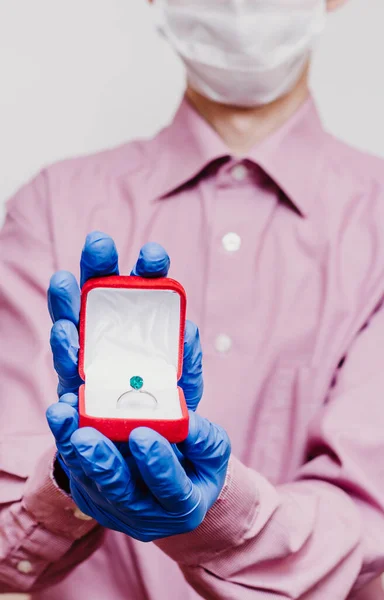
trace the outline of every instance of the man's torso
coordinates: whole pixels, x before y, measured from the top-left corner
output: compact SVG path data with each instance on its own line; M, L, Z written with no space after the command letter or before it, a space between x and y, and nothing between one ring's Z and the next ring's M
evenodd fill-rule
M58 268L78 272L78 261L85 234L94 229L103 230L115 239L120 256L120 272L129 274L141 245L151 240L163 244L171 256L171 275L185 286L188 299L188 316L200 327L204 356L205 393L199 411L228 430L235 456L276 484L292 481L301 465L310 459L306 443L311 422L325 403L348 348L383 298L384 208L377 160L365 157L318 131L309 142L305 159L305 142L300 137L302 124L299 119L278 141L242 160L214 153L205 164L195 164L196 158L171 149L172 145L161 133L154 141L133 144L96 156L63 163L49 169L52 238ZM197 597L184 581L176 566L152 545L140 544L114 532L108 532L104 546L55 589L36 595L38 599L59 598L63 600L85 597L88 591L94 600L129 598L173 599ZM180 128L172 134L182 150L184 131ZM287 166L279 170L278 162L283 160L287 136L291 140L286 149Z

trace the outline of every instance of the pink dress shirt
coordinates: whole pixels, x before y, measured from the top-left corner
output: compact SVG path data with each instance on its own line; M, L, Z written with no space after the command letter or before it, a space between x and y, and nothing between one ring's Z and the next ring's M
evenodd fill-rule
M384 162L351 149L324 132L311 98L285 125L241 159L233 157L209 125L184 100L172 124L152 140L136 142L92 156L65 161L43 171L9 202L6 222L0 237L0 402L0 591L31 591L33 600L194 600L198 598L256 600L334 600L357 597L363 600L384 598L377 579L384 568L384 309ZM96 228L113 235L119 249L121 273L129 273L141 245L150 240L164 244L172 259L171 275L183 283L188 293L188 314L201 328L204 353L205 393L199 411L228 430L234 450L226 486L201 526L194 532L146 545L87 521L52 479L54 449L43 411L55 400L56 381L48 342L50 326L45 297L50 275L59 268L76 272L85 235Z

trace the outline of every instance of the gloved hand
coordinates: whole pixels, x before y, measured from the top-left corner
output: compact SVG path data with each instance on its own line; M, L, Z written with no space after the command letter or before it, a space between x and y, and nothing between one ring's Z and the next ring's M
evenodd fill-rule
M49 293L49 307L54 323L51 339L55 367L58 373L60 401L47 410L47 419L56 440L57 448L69 478L72 497L81 510L94 518L103 526L120 531L142 541L149 541L189 531L198 526L218 496L224 483L230 452L230 443L224 430L190 411L190 426L187 441L174 447L159 434L147 428L138 428L132 432L128 442L116 445L92 428L78 428L77 399L76 392L81 382L77 372L77 359L78 345L77 328L80 299L79 289L73 276L62 272L53 276ZM96 232L88 236L81 259L81 283L89 277L118 273L116 249L111 238ZM203 388L200 344L197 328L189 322L186 327L183 376L180 381L189 409L195 409L201 397ZM158 244L146 244L132 273L152 277L167 275L170 259Z
M60 271L52 276L48 292L48 306L53 325L51 333L51 344L55 369L59 377L58 393L59 397L68 392L77 393L82 381L78 373L78 356L79 344L78 329L80 306L80 290L75 276L66 271ZM82 252L80 264L80 279L81 287L90 278L119 274L117 250L111 237L97 231L88 235ZM185 332L183 373L178 385L183 389L188 408L195 410L203 394L202 356L198 328L187 320ZM167 276L171 260L164 249L157 243L147 243L141 250L136 264L130 274L148 278L155 278Z

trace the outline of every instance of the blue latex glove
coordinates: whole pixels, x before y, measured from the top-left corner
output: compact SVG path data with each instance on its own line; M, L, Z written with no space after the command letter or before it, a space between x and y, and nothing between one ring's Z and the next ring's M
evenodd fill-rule
M62 463L69 477L72 496L80 509L106 527L117 530L143 541L148 541L188 531L198 526L218 496L223 486L230 452L229 440L224 430L190 411L190 428L187 440L177 447L169 444L162 436L147 428L139 428L133 431L127 443L114 444L93 428L78 429L77 398L76 392L81 381L77 372L79 289L73 276L62 272L52 278L49 294L49 307L54 323L51 339L55 367L59 376L60 401L48 409L47 418L55 439ZM88 236L81 259L81 282L92 276L118 274L117 253L111 238L97 232ZM183 376L180 381L189 408L194 410L201 397L203 388L201 351L197 327L188 322L186 327ZM147 244L142 250L132 274L154 277L166 275L169 267L169 257L158 244Z

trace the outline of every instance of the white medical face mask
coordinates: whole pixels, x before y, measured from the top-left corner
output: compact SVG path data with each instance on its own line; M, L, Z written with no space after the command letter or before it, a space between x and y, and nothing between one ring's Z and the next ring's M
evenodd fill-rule
M316 38L324 30L326 11L326 0L155 0L155 8L159 28L185 63L188 81L193 88L212 100L219 102L241 106L250 106L268 104L291 90L302 73Z

